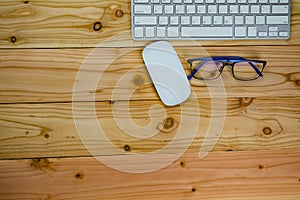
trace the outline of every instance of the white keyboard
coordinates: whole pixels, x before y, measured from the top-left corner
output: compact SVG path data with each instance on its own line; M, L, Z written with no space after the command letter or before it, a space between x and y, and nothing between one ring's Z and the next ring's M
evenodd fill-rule
M211 39L215 40L236 39L288 39L290 35L290 4L289 0L132 0L132 37L136 40L174 40L178 39L183 40L192 39L207 40Z

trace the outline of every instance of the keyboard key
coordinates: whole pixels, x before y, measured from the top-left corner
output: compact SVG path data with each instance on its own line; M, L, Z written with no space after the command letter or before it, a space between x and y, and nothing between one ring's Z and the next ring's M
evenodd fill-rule
M233 16L225 16L224 19L224 24L227 25L232 25L233 23Z
M150 1L148 0L134 0L135 3L148 3Z
M240 8L240 13L246 14L249 13L249 5L241 5Z
M197 8L197 12L198 14L202 14L206 13L206 6L204 5L198 5Z
M192 14L196 13L196 6L194 5L187 5L187 12L188 14Z
M256 14L260 13L260 6L258 5L251 5L251 12L252 14Z
M238 13L238 5L230 5L230 13L235 14L233 13Z
M190 23L190 17L188 16L182 16L181 19L181 24L184 25L189 25Z
M219 13L223 14L227 14L228 12L228 6L226 5L219 5Z
M152 12L152 10L151 5L135 5L134 8L134 13L139 14L151 14Z
M136 38L142 38L144 36L144 32L143 27L135 27L134 32Z
M168 23L168 17L166 16L159 16L159 24L162 25L167 25Z
M173 5L165 5L165 13L168 14L173 14L174 12Z
M269 32L269 36L272 37L277 37L278 36L278 32Z
M173 3L178 4L182 3L182 0L173 0Z
M217 12L217 6L215 5L209 5L207 9L208 9L208 13L211 14L216 14Z
M262 13L267 14L271 12L270 9L270 5L262 5L261 10Z
M183 5L176 5L176 13L179 14L184 14L185 10L185 6Z
M288 16L267 16L267 24L288 24Z
M167 29L167 33L168 37L179 37L179 28L177 27L168 27Z
M163 8L162 5L154 5L154 14L162 14L162 12Z
M273 5L272 8L272 13L279 14L283 14L288 13L288 11L289 7L286 5Z
M276 31L277 32L278 31L278 27L269 27L269 31L272 32Z
M220 37L224 37L224 38L233 36L233 31L232 33L233 28L231 27L182 27L181 30L182 37Z
M203 16L203 24L206 25L211 25L212 23L212 17L210 16Z
M254 24L254 16L246 16L245 18L245 22L247 25Z
M134 19L135 24L138 25L156 25L157 23L157 17L153 16L142 16L144 17L135 16Z
M258 36L261 37L267 37L267 32L258 32Z
M215 25L219 25L223 24L223 16L214 16L213 19L213 24Z
M146 27L146 37L154 37L155 35L154 27Z
M282 37L287 37L288 36L288 32L282 31L280 33L279 31L279 36Z
M280 0L280 3L284 3L287 4L289 0Z
M157 27L157 37L164 38L162 37L166 37L166 31L165 27Z
M192 24L195 25L200 25L201 24L201 20L200 16L192 16Z
M237 25L241 25L244 24L244 17L242 16L235 16L235 22L233 22Z
M256 37L257 32L257 28L255 27L248 27L248 31L247 34L248 32L248 37Z
M264 25L265 23L265 16L256 16L256 24L262 25L260 24Z
M178 25L179 23L179 17L177 16L171 16L170 19L170 24L173 25Z
M235 27L235 36L238 37L245 37L246 35L246 27Z

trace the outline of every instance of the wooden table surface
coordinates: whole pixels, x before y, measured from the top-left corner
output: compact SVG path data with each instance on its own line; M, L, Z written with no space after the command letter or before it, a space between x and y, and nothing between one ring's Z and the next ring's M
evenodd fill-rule
M268 62L264 72L264 77L255 81L247 82L235 81L227 71L222 74L223 85L207 85L194 80L190 81L195 97L181 106L165 107L160 101L145 69L141 55L143 49L151 41L132 41L130 34L130 0L87 0L83 1L67 0L62 1L46 0L0 0L0 175L0 199L137 199L273 199L300 199L300 22L300 0L292 0L291 27L291 38L286 40L200 41L170 41L179 55L185 68L189 69L185 59L203 56L235 55L253 59L262 59ZM205 137L210 125L219 119L224 120L218 140L209 154L203 159L199 159L199 150L206 141L212 146L216 137ZM131 136L115 121L127 122L128 116L137 124L136 135L141 134L147 124L154 124L155 136L142 138ZM102 162L102 158L111 161L115 161L117 166L130 169L147 168L158 165L177 153L181 155L163 168L146 173L132 173L121 171ZM95 130L91 124L96 120L109 140L120 151L116 151L104 140L83 140ZM75 87L83 83L78 78L79 72L87 73L89 77L101 76L95 87ZM147 155L154 152L155 157L150 160L140 159L141 165L134 166L129 157L140 155ZM225 102L225 106L219 106L212 102L219 100ZM181 127L185 127L180 138L176 135ZM93 153L87 150L87 143L94 149ZM77 124L83 122L86 126L78 129ZM167 151L160 155L159 150L166 147ZM184 147L188 147L186 152L177 152ZM190 136L194 129L196 123L195 137ZM88 64L88 70L81 67ZM95 97L92 103L88 97ZM101 157L96 159L95 152ZM90 112L91 104L94 111Z

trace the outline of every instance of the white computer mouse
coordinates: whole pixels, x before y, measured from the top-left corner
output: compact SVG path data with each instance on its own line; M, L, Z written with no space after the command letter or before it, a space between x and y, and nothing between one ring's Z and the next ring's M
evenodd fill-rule
M144 62L149 73L152 81L159 96L163 103L168 106L174 106L179 104L183 102L189 98L191 90L188 80L183 67L177 54L171 44L165 41L161 41L150 44L143 51L143 56Z

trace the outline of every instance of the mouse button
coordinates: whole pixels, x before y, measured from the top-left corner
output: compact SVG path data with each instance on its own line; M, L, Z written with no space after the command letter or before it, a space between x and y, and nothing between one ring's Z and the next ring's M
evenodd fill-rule
M173 56L177 56L177 54L173 47L172 46L172 45L167 42L163 41L159 42L156 42L149 45L145 48L144 47L143 53L149 51L155 51L159 53L160 54L169 54Z
M169 42L163 41L158 41L160 42L151 43L153 44L149 45L149 47L163 50L168 52L173 53L175 52L176 55L176 53L173 47Z
M143 51L143 58L147 60L152 61L163 63L165 63L169 61L177 61L176 58L178 59L177 56L176 52L172 52L164 49L158 48L148 48Z
M175 70L180 73L182 73L184 72L183 67L177 55L172 54L167 52L155 50L154 49L150 49L148 50L143 52L143 58L147 68L150 64L154 66L152 67L155 67L155 65L162 65L159 67L167 68L170 70Z

